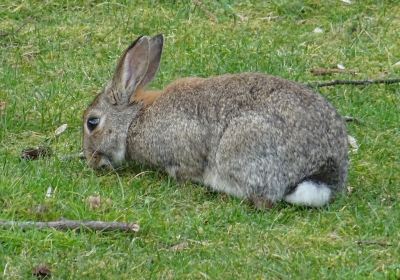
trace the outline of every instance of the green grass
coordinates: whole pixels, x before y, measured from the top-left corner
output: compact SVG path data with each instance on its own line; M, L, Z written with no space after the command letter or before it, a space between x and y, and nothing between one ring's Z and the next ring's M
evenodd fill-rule
M348 124L348 130L361 144L358 153L352 153L348 186L352 191L324 209L309 209L280 204L270 211L257 212L245 202L222 194L209 193L205 188L189 183L180 186L161 172L152 171L136 176L143 169L135 168L117 173L96 173L78 159L63 161L61 157L81 150L81 113L111 75L118 57L134 38L141 34L164 34L166 39L161 69L152 87L160 88L181 76L208 76L231 72L256 71L273 74L301 82L336 79L390 78L400 76L400 68L393 65L400 60L400 7L397 1L355 1L350 5L337 1L300 0L246 1L202 1L200 6L188 1L134 1L130 2L72 1L4 1L0 5L0 101L6 102L6 109L0 112L0 220L54 220L62 217L70 219L138 222L142 228L138 234L39 230L0 229L0 279L30 279L35 265L48 263L54 279L352 279L399 279L400 272L400 89L398 84L359 87L341 86L321 89L321 93L335 105L341 114L353 116L361 120L361 124ZM53 157L29 162L20 160L21 149L39 144L64 122L68 124L68 130L52 143ZM340 74L329 77L314 77L310 72L311 68L335 66L339 63L357 71L358 75ZM87 197L98 195L113 202L96 209L89 208ZM44 196L50 186L55 191L51 199ZM170 250L176 244L186 244L182 250ZM312 32L318 26L325 32L319 34Z

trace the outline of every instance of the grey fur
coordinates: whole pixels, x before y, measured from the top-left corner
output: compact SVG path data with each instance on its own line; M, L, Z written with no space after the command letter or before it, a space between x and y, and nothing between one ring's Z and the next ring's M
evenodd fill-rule
M91 133L85 124L84 133L84 146L85 154L92 167L101 167L100 158L105 158L111 166L120 163L122 159L114 160L117 149L125 143L125 159L164 169L172 176L180 180L189 180L209 185L216 190L251 199L256 203L260 199L273 203L280 200L295 189L297 185L305 180L310 180L326 184L334 194L344 189L348 165L348 152L347 135L344 122L333 106L321 96L302 85L276 77L257 73L226 74L225 75L203 79L199 78L180 79L165 88L160 97L147 107L141 102L113 104L113 96L117 93L125 97L121 100L132 100L136 92L122 92L110 83L85 112L84 123L95 112L104 123ZM145 38L151 44L153 39ZM121 69L117 68L116 73L121 73ZM123 61L129 48L121 59Z

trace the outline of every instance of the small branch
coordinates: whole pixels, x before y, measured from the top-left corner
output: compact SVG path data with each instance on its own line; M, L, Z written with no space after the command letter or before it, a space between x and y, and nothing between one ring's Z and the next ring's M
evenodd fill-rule
M99 221L87 221L65 220L60 220L58 221L44 222L24 221L26 222L6 221L0 221L0 228L4 228L8 229L13 228L18 228L22 229L33 228L39 229L52 228L58 230L72 230L89 229L97 231L114 231L116 230L130 232L139 232L139 225L134 223L109 222Z
M400 79L398 78L396 79L378 79L374 80L370 79L366 80L335 80L327 82L323 82L309 83L306 85L317 88L338 85L359 85L380 84L387 84L400 83Z
M337 73L348 73L354 75L356 74L356 71L351 69L347 69L329 68L315 68L310 70L310 71L314 76L318 76L329 75Z
M355 242L359 245L378 245L384 247L390 246L393 245L385 241L375 240L358 240Z

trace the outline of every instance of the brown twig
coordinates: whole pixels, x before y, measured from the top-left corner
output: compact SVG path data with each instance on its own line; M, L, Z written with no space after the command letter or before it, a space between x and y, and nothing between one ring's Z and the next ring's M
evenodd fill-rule
M356 70L348 69L330 68L315 68L310 70L310 71L314 76L318 76L329 75L337 73L348 73L354 75L356 74Z
M372 80L374 79L362 80L335 80L327 82L323 82L309 83L306 85L317 88L338 85L360 85L381 84L387 84L400 83L400 78L395 78L397 79L380 79Z
M130 232L139 232L139 225L134 223L111 222L99 221L88 221L66 220L58 220L60 221L42 222L26 221L22 222L12 221L0 221L0 228L18 228L22 229L33 228L40 229L51 228L59 230L72 230L89 229L97 231L117 231L115 230Z
M359 245L378 245L384 247L391 246L393 245L385 241L377 240L358 240L355 242Z

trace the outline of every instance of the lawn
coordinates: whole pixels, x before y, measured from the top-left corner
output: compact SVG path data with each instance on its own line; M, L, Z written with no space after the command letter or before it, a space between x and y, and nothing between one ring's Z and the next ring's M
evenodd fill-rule
M227 73L260 72L276 75L303 83L339 79L395 78L400 76L400 7L397 0L365 1L274 0L270 1L94 1L5 1L0 2L0 220L28 221L48 221L62 219L136 222L141 226L138 233L79 231L0 229L0 279L34 279L33 270L40 264L47 265L54 279L368 279L400 279L400 84L356 86L349 85L320 88L320 93L333 103L341 114L355 117L359 122L348 122L348 132L358 140L359 151L350 153L351 163L346 193L328 206L321 209L297 207L282 203L267 211L257 211L246 202L226 195L213 193L201 186L190 183L178 184L163 172L138 166L128 167L118 172L95 172L78 158L67 156L80 152L82 144L82 112L110 77L120 54L139 35L164 33L165 46L159 74L150 87L161 88L178 77L189 76L205 77ZM49 142L53 155L37 160L21 160L21 150ZM337 68L338 63L346 67L344 72L315 77L310 71L317 68ZM69 126L64 133L55 138L54 132L62 123ZM90 203L90 197L101 197L100 206Z

